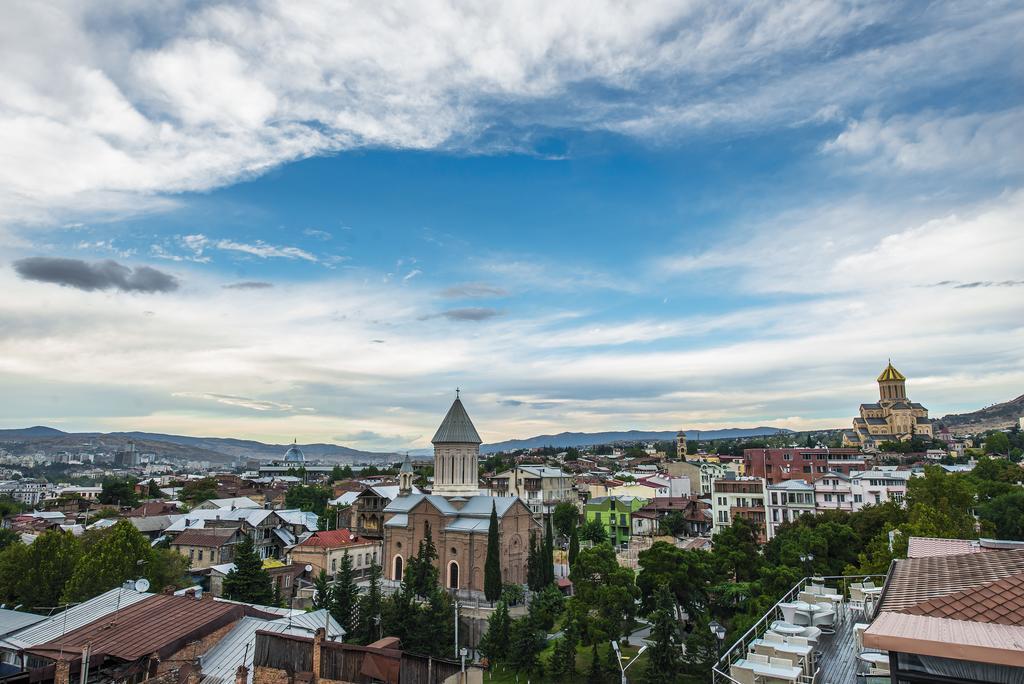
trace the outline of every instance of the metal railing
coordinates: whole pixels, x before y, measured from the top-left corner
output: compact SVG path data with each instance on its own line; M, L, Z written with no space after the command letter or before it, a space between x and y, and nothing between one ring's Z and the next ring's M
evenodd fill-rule
M837 591L844 596L844 601L848 601L849 584L860 581L881 579L884 583L886 576L879 574L864 575L816 576L804 577L769 609L767 613L763 616L720 656L712 669L712 684L741 684L729 675L730 666L738 660L745 658L750 650L753 641L761 638L774 621L784 619L779 605L792 602L812 583L823 583L832 580L837 581ZM801 677L812 683L817 672ZM820 668L820 663L816 663L816 668Z

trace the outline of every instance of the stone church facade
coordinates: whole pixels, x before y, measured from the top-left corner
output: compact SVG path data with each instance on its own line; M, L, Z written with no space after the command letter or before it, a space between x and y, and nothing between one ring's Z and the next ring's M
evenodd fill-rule
M390 580L402 581L409 558L416 554L421 541L429 531L438 553L437 568L442 588L483 592L488 532L492 506L498 517L501 568L503 582L525 583L530 533L542 535L542 527L532 516L528 507L517 497L495 497L480 493L478 473L478 458L481 441L458 395L432 441L435 448L435 477L433 494L413 493L411 485L411 466L405 478L400 477L401 494L384 508L384 577Z

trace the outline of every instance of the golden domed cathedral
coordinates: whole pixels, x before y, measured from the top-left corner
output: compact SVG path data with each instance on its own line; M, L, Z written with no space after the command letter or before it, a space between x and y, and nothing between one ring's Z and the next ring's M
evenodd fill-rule
M875 403L860 405L860 416L853 419L853 429L844 433L843 445L871 449L886 441L907 441L919 435L930 439L933 435L933 425L928 416L928 411L922 404L909 401L906 392L906 377L895 368L890 361L877 379L879 387L879 400Z

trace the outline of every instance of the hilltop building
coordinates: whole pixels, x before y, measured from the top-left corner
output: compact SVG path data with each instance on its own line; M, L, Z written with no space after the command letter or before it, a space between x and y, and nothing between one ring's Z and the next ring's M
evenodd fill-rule
M883 441L908 441L915 436L921 436L929 439L933 437L933 422L928 416L928 411L922 404L909 401L906 391L906 377L895 368L890 361L877 379L879 387L879 402L860 405L860 417L853 419L853 430L844 432L843 445L847 446L871 449L876 449Z

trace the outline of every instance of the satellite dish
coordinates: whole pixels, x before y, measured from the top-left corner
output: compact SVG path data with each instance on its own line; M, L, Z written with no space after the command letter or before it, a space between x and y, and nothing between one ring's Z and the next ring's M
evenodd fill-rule
M149 590L150 586L150 582L145 578L141 578L136 580L134 584L134 588L138 593L143 593Z
M314 567L310 564L307 564L304 569L306 573L312 572L313 568Z

